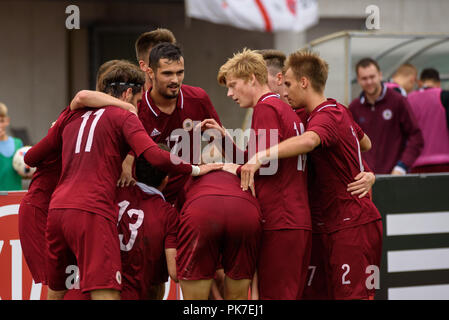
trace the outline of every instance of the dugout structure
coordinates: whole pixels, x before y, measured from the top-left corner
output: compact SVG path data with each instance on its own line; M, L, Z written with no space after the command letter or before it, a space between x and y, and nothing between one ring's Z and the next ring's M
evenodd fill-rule
M348 106L350 102L360 94L361 89L357 82L354 67L361 58L370 57L377 61L382 71L384 80L388 80L400 65L407 62L413 64L418 70L418 74L425 68L434 68L439 71L443 89L449 89L449 33L392 33L364 31L341 31L317 39L307 44L304 48L310 49L319 53L329 64L329 73L325 93L327 97L334 98L341 103ZM249 128L253 109L249 109L242 125L243 129Z
M343 31L317 39L309 43L306 48L316 51L329 63L330 69L325 93L327 97L332 97L347 105L362 92L356 81L355 66L358 61L365 57L371 57L377 61L382 71L384 80L388 80L400 65L407 62L412 64L418 69L418 73L425 68L434 68L439 70L443 88L449 89L449 33L389 33L377 32Z

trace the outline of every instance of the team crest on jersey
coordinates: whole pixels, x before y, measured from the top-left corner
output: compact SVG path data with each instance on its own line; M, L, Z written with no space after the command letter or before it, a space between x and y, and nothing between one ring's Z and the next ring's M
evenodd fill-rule
M188 118L184 120L182 125L184 130L188 131L192 130L193 126L193 120L189 118Z
M382 115L385 120L390 120L392 118L393 114L391 110L389 109L387 109L383 111Z

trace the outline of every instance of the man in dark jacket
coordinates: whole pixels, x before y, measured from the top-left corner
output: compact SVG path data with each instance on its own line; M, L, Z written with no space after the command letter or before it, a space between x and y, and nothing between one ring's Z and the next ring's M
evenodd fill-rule
M382 74L376 61L369 58L364 58L357 63L356 68L357 80L363 91L359 98L354 99L349 107L355 120L372 141L372 149L364 154L365 159L372 170L377 174L390 174L401 175L406 174L422 151L424 142L422 134L414 115L406 99L399 93L382 83Z

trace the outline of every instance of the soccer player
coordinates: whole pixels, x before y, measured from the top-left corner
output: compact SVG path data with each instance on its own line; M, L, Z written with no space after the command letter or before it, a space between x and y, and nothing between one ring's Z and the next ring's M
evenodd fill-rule
M169 276L177 283L176 270L176 240L178 228L178 212L173 206L166 202L162 192L168 181L168 175L150 164L141 157L136 160L136 174L137 182L135 186L124 188L119 188L117 203L120 208L119 217L119 232L124 283L122 297L137 299L163 299L165 284ZM167 151L168 147L163 144L158 144L162 149Z
M22 198L19 210L19 235L24 256L35 283L40 283L47 284L47 273L45 264L46 254L46 247L45 232L48 212L48 208L52 194L58 182L61 170L61 156L60 152L54 152L47 155L46 159L37 165L36 171L33 176L26 195ZM71 102L69 107L65 108L58 118L57 122L61 122L67 115L70 110L74 110L82 108L86 105L93 107L100 107L108 105L113 105L136 113L136 108L132 104L102 92L99 92L92 98L92 91L86 90L81 90L74 98ZM114 64L122 62L117 60L109 66L105 71ZM100 87L105 88L100 80Z
M277 163L272 163L274 170L264 175L258 175L255 193L261 206L263 223L263 231L257 271L259 299L296 299L301 298L305 282L310 255L311 245L311 219L307 194L306 167L306 156L301 156L296 158L283 159ZM249 146L255 145L255 151L265 150L272 145L301 134L304 125L289 105L280 100L278 95L271 92L267 84L267 67L261 55L253 51L246 49L236 54L221 67L218 73L218 82L228 88L227 95L239 104L241 108L254 108L251 127L255 135L250 135Z
M408 97L408 101L416 118L423 135L424 141L424 146L423 150L412 166L411 173L439 172L449 172L449 91L441 89L440 77L438 71L432 68L422 70L420 77L420 90L410 93Z
M118 189L118 196L116 202L119 209L118 226L123 277L123 287L121 293L121 300L133 300L162 299L164 295L165 283L169 275L177 283L176 270L176 238L178 226L178 211L165 201L161 192L169 180L167 174L149 164L142 156L136 160L136 175L137 181L136 185ZM80 290L70 290L63 299L72 300L89 300L89 294L82 294ZM167 151L168 147L163 144L159 144L160 148Z
M185 300L193 299L206 300L209 296L216 272L217 265L222 264L225 274L224 285L224 299L228 300L243 299L248 299L249 286L255 272L261 232L261 215L258 203L249 191L245 192L241 190L239 180L235 175L222 171L215 171L201 177L192 179L185 186L184 192L180 197L180 201L183 205L180 216L176 262L177 268L177 274Z
M25 159L28 164L37 165L51 152L58 150L62 144L62 167L61 176L52 197L48 216L46 236L48 247L48 267L49 299L61 299L67 290L65 269L70 265L79 265L81 286L83 292L90 292L92 299L120 299L121 279L121 267L117 228L117 215L115 207L116 182L120 173L121 164L129 144L137 155L143 154L146 159L158 167L169 172L189 174L202 174L220 166L214 165L195 167L190 165L162 150L149 138L135 114L113 106L98 109L83 109L71 113L60 123L56 122L55 129L28 152ZM140 95L144 79L137 67L132 68L116 65L104 79L106 92L135 105Z
M365 285L367 275L366 271L369 266L380 266L382 231L381 217L376 207L367 195L371 187L374 176L371 172L363 174L365 170L361 156L363 137L353 126L353 120L344 107L333 99L325 99L324 91L328 70L328 64L316 54L308 51L297 51L288 57L286 65L285 82L288 92L288 99L294 105L304 107L309 115L307 129L302 135L290 138L271 148L266 153L259 152L254 156L241 168L242 184L244 191L254 182L254 174L265 160L290 158L295 160L298 155L308 153L313 164L316 184L309 185L310 191L319 202L320 217L313 217L321 220L320 226L327 236L324 249L327 268L327 280L330 285L331 299L372 299L374 292ZM358 185L355 191L348 191L348 184L361 175L363 181L357 181Z
M169 43L160 43L151 49L149 60L149 76L152 82L152 87L144 93L138 111L138 116L147 132L155 142L168 144L172 153L182 156L183 160L193 163L199 163L200 148L194 148L194 122L212 118L220 123L219 117L214 108L208 95L203 89L183 84L184 74L184 59L181 49L176 45ZM170 176L169 184L163 192L168 202L174 203L178 192L186 181L184 176ZM186 153L190 153L190 157L186 157Z
M263 57L267 65L268 77L268 86L271 91L279 95L281 100L287 103L286 94L283 77L283 71L284 65L286 58L285 54L281 51L273 49L256 50L256 52L260 53Z
M382 74L376 61L369 58L364 58L357 63L355 68L358 82L363 90L359 98L354 99L349 106L354 119L372 141L373 148L364 154L365 159L374 173L379 174L405 175L411 167L423 148L423 137L415 118L406 99L397 92L386 86L382 83Z
M145 82L144 91L148 91L152 86L152 81L149 75L149 56L152 48L161 43L166 42L174 44L176 43L176 39L174 35L170 30L163 28L157 28L157 29L147 32L141 34L138 38L135 43L135 48L137 61L140 68L145 74Z

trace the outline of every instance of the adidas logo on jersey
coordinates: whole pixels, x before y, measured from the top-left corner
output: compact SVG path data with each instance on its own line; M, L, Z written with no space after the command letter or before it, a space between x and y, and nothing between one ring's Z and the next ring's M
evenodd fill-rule
M161 134L160 130L159 132L156 128L154 128L151 134L151 137L157 136L157 135Z

